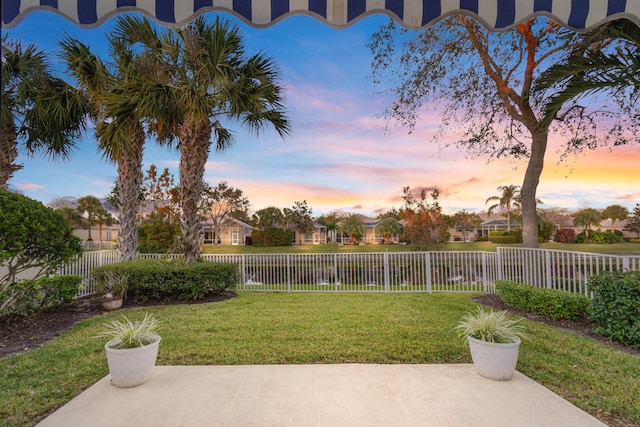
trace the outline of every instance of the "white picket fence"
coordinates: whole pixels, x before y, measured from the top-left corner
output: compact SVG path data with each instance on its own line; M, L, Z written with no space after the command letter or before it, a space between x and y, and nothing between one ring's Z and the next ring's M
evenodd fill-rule
M605 271L640 271L640 256L626 256L539 249L509 248L498 248L497 252L471 251L397 252L334 254L206 254L202 258L210 261L234 263L238 265L240 277L239 289L250 291L313 292L460 292L475 291L494 292L495 280L509 280L538 287L563 290L588 295L587 282L589 276ZM85 252L77 261L60 270L58 274L78 274L84 278L80 297L95 292L90 274L93 267L117 262L117 251ZM181 255L140 254L140 258L175 258Z

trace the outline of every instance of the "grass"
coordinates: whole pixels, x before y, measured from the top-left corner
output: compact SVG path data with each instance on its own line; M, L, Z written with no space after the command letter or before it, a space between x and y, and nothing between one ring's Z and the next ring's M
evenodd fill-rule
M194 305L175 305L123 310L79 323L75 327L30 353L0 359L0 426L31 425L67 402L108 373L104 351L104 339L93 338L104 329L103 323L126 316L133 320L143 318L147 311L157 317L162 325L158 365L362 363L470 363L469 349L453 330L461 316L477 306L471 298L477 294L330 294L240 293L236 298L223 302ZM523 342L518 370L591 414L612 425L640 425L640 358L592 340L536 322L523 321L531 340Z
M404 252L412 250L412 246L395 244L385 245L374 244L362 245L351 245L321 244L319 245L298 245L275 247L259 247L240 245L235 246L229 245L221 245L217 246L209 245L203 246L203 253L212 254L241 254L264 253L346 253L369 252ZM640 243L596 244L566 244L553 242L540 244L540 248L547 249L608 254L640 254ZM502 244L498 245L488 242L472 242L468 243L457 242L443 244L437 249L445 251L485 251L496 252L498 247L521 247L521 244L506 245ZM426 250L422 246L419 250ZM436 250L435 246L430 250Z

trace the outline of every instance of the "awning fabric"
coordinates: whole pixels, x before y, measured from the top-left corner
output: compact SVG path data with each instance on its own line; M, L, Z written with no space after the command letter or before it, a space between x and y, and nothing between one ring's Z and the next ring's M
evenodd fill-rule
M259 27L269 26L291 15L302 14L312 16L334 27L342 28L372 14L387 14L407 28L424 28L450 14L463 13L476 17L488 28L494 30L505 30L533 16L549 16L564 26L579 31L589 29L611 20L626 17L640 25L640 0L2 0L2 27L7 28L15 27L29 12L40 10L53 11L84 27L95 27L119 12L130 11L140 11L166 26L182 26L201 14L210 11L220 11L234 14L252 26Z

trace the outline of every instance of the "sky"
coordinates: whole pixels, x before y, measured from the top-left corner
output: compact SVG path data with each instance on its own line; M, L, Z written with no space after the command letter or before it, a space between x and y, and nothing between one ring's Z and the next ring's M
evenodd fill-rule
M456 148L446 148L432 140L441 119L435 111L422 114L413 133L381 116L391 99L377 92L370 78L371 54L367 46L370 35L389 18L382 16L369 17L345 29L334 29L308 16L290 17L268 28L255 29L228 14L218 14L239 26L249 53L263 52L274 59L280 70L280 81L285 90L285 102L293 132L283 139L268 130L256 136L234 126L235 146L223 153L212 153L206 166L205 179L212 187L222 181L241 189L250 202L252 212L269 206L290 207L297 201L306 200L316 216L334 211L375 216L392 208L401 208L402 188L439 188L440 203L446 214L462 210L477 212L487 210L486 198L499 195L498 186L521 185L526 167L526 161L501 160L488 162L488 158L472 158ZM640 200L640 150L634 146L584 153L559 164L561 140L551 137L537 196L543 203L542 208L565 208L572 212L589 206L599 209L612 204L621 204L631 210ZM92 195L101 198L110 192L116 178L116 166L105 161L97 151L92 132L86 132L69 161L52 161L36 156L30 159L22 152L17 162L24 163L24 169L14 175L9 187L47 204L56 198ZM114 23L114 18L94 29L81 29L50 11L29 14L14 30L2 29L2 34L53 53L64 31L88 44L94 51L106 57L106 35ZM178 180L179 152L156 146L150 139L145 149L144 168L154 163L159 169L168 168Z

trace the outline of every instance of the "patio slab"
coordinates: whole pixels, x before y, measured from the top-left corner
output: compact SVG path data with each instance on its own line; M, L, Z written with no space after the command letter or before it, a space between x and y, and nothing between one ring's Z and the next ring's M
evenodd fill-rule
M102 379L40 423L40 427L97 426L384 426L452 426L593 427L606 425L519 372L509 381L502 382L489 380L478 375L471 364L388 365L336 364L330 365L177 366L157 366L149 382L135 388L121 389L111 385L109 375Z

